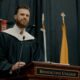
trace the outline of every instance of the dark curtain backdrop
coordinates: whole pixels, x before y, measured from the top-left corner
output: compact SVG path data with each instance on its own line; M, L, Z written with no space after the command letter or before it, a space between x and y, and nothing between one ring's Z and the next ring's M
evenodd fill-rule
M47 47L48 57L49 55L48 60L50 60L54 62L59 62L60 55L61 39L62 38L61 33L62 35L61 30L61 15L60 17L61 12L64 12L66 15L65 20L67 31L68 46L69 52L69 64L74 65L79 65L79 59L78 55L79 57L78 44L78 40L79 42L78 37L79 37L78 34L79 36L78 31L80 30L78 30L79 28L77 20L78 20L77 10L77 6L78 4L76 0L43 0L43 11L45 15L46 30L47 32L46 31L47 37Z
M77 3L77 13L78 17L77 15L78 19L77 21L78 23L78 45L79 57L78 55L79 63L80 66L80 0L78 0Z
M48 61L56 62L59 63L60 52L62 32L61 34L61 15L60 17L61 12L64 12L66 15L65 20L67 31L67 35L69 51L69 63L72 65L80 65L80 49L79 51L80 45L80 37L79 39L80 31L80 27L79 29L80 23L80 0L0 0L0 18L5 19L9 20L8 21L8 27L12 26L14 24L14 20L13 18L14 12L17 6L20 5L24 4L26 5L28 4L30 6L31 10L31 14L30 25L27 29L27 31L33 35L37 38L38 42L42 48L43 50L43 38L42 34L43 35L41 31L40 30L41 26L42 22L41 24L42 13L44 13L45 17L46 32L47 42L47 51Z

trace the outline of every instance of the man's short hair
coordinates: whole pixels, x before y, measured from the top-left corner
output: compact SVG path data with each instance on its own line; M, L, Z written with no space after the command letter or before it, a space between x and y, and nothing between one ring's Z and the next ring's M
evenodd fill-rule
M15 14L17 14L19 9L28 9L30 12L30 10L29 6L25 5L21 5L17 7L15 11Z

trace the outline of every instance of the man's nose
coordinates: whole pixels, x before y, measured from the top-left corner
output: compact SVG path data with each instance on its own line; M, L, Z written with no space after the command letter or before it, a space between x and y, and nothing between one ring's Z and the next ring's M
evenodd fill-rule
M26 14L25 16L24 14L24 18L27 18Z

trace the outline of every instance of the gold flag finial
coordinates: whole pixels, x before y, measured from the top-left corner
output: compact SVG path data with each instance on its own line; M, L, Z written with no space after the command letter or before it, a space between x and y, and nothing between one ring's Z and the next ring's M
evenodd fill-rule
M62 21L64 24L65 22L65 16L66 16L64 12L61 13Z

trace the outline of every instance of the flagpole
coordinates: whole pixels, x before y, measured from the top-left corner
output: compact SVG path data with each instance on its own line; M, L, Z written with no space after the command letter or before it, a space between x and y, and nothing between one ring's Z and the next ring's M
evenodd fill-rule
M41 30L43 31L43 35L44 43L44 59L46 63L47 61L47 56L46 43L46 33L44 21L44 12L42 15L42 26Z

